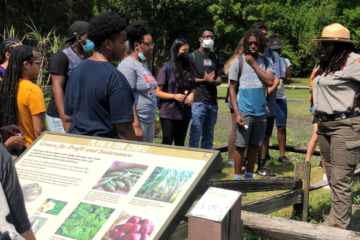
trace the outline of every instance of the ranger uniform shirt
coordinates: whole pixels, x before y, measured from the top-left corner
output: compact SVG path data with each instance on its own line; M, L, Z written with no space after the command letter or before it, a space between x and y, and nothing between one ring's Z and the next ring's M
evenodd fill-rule
M314 109L316 113L331 114L338 114L346 112L352 112L354 101L355 95L360 89L360 54L351 53L343 70L337 71L334 73L329 73L326 77L324 73L315 77L313 81L313 95Z

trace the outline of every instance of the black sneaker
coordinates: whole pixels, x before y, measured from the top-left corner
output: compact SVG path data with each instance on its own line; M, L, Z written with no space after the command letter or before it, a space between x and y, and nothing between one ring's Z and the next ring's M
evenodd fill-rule
M270 155L266 155L265 157L265 161L268 162L272 159L271 158Z
M322 168L323 166L322 167L322 162L321 160L318 166L318 168Z
M280 157L279 158L279 162L287 165L292 165L292 163L286 156L282 156Z
M257 170L256 173L262 176L268 177L271 178L277 178L277 175L276 175L268 170L266 167L262 167L262 168Z

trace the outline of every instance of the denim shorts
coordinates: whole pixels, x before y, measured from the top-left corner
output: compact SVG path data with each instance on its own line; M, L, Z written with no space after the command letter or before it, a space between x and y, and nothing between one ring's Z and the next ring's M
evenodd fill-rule
M265 133L267 122L267 120L266 115L259 116L255 116L249 115L241 111L239 111L239 112L248 128L247 129L243 127L237 126L236 141L235 145L238 147L243 148L247 147L250 144L258 146L262 146L263 144Z
M277 99L276 102L276 126L286 126L287 122L287 103L286 99Z

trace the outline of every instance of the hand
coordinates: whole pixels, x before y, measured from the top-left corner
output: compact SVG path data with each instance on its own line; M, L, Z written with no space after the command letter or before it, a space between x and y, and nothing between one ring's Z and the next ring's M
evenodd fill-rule
M174 96L175 100L180 101L178 102L183 102L185 100L186 96L187 95L181 94L175 94Z
M313 87L311 86L309 91L310 91L311 94L313 90Z
M23 135L23 133L19 127L15 125L10 125L8 126L7 126L0 128L0 131L3 138L7 138L15 135L19 133L22 135Z
M159 125L158 124L156 120L155 121L155 134L158 135L159 134L161 130Z
M266 105L267 116L269 114L270 112L270 111Z
M249 54L246 54L245 57L246 62L252 67L254 67L257 63L253 56Z
M134 126L134 130L136 139L136 141L140 141L139 142L143 141L143 133L140 127L138 126Z
M237 123L240 127L244 127L245 125L243 118L242 119L241 115L237 115L236 118L236 125Z
M185 101L185 103L187 106L191 106L193 104L194 98L194 94L192 93L190 93L187 97Z
M23 149L24 145L24 137L20 136L11 136L4 144L4 145L8 151L12 151L14 148L17 151L21 151Z
M204 80L207 82L213 82L215 77L215 75L214 71L208 74L205 70L204 75Z

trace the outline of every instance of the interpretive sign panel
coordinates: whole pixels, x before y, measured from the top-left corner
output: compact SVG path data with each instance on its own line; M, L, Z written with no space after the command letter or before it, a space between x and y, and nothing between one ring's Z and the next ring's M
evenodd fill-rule
M16 162L16 168L24 194L28 214L37 239L64 240L70 239L87 240L127 240L168 239L190 207L197 196L198 192L209 179L222 160L218 151L167 146L161 145L65 134L47 133L42 135Z

